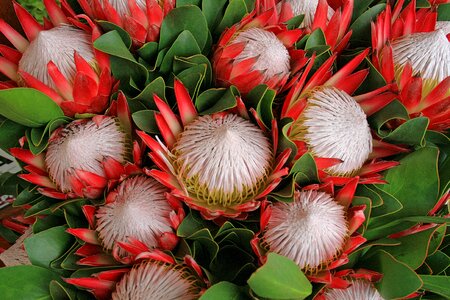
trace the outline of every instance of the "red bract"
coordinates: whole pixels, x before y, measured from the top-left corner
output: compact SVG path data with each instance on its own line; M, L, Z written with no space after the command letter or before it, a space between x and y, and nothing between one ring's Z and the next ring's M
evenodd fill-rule
M85 16L77 16L63 0L61 9L54 0L45 0L45 5L50 16L50 21L46 20L45 25L41 25L22 7L14 2L14 7L27 38L25 38L0 18L0 30L13 45L15 49L0 44L0 71L16 83L0 83L0 89L10 88L18 85L36 88L50 97L61 107L67 116L73 116L78 113L103 113L109 104L109 98L112 92L114 81L110 73L109 60L107 55L94 49L92 44L100 35L99 29ZM81 18L85 20L87 24L81 22Z
M147 42L153 42L159 40L160 27L164 18L175 6L175 0L146 0L137 2L136 0L110 1L106 0L78 0L79 4L90 17L100 20L106 20L115 24L126 30L131 36L134 45L138 47Z

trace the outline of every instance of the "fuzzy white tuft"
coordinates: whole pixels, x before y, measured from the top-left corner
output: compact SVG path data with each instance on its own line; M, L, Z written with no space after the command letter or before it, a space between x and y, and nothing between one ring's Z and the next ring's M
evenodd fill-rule
M419 75L425 79L431 79L440 82L450 75L450 43L444 32L445 28L431 32L410 34L400 38L392 42L393 55L394 63L403 67L406 63L410 63L412 67L414 75Z
M169 216L172 210L166 199L165 194L168 190L153 178L138 176L126 180L119 185L116 190L117 194L114 202L106 204L100 207L96 213L97 221L97 227L96 229L103 244L108 250L112 249L116 242L126 242L129 236L142 242L151 248L158 246L157 238L164 232L172 232Z
M343 289L330 289L325 292L324 296L326 300L382 300L384 299L379 293L377 289L369 282L365 280L353 280L351 286L347 288Z
M436 30L440 30L439 29L443 31L445 35L446 35L450 34L450 21L438 21L436 24Z
M73 175L73 171L77 169L91 172L101 176L105 175L102 163L103 159L107 157L111 157L124 164L127 152L126 143L126 134L121 130L120 126L114 118L110 117L105 117L98 126L93 120L81 120L75 121L60 129L54 132L50 139L45 159L50 177L57 185L61 191L66 192L72 191L70 179Z
M329 171L336 174L345 175L349 175L360 169L372 151L372 139L369 126L364 112L357 102L350 96L344 92L335 88L329 87L316 91L308 99L309 103L303 114L305 131L304 137L314 154L320 157L329 158L337 158L343 162L330 168Z
M177 155L177 160L183 165L179 168L185 171L186 179L197 177L200 185L206 185L210 192L219 191L226 194L231 194L236 191L240 193L254 186L268 175L270 171L273 153L269 141L262 130L247 120L233 114L214 117L210 115L202 116L187 126L174 147L174 151Z
M185 277L182 271L173 267L153 262L146 262L135 268L125 275L116 286L116 290L112 295L112 300L126 300L130 299L137 300L189 300L198 299L200 295L190 279Z
M244 49L235 59L235 63L237 63L250 58L257 58L252 70L257 70L262 72L265 80L269 80L276 76L284 76L290 74L290 57L287 49L274 33L258 28L252 28L240 33L236 38L233 43L247 43Z
M319 1L320 0L285 0L285 2L290 3L294 16L304 15L303 26L306 27L310 27L314 21L314 17ZM331 18L334 12L330 6L328 9L328 19L332 19ZM278 10L280 11L282 2L277 5Z
M287 257L296 262L301 268L313 272L329 262L341 251L346 239L348 231L344 207L340 205L329 195L323 192L313 191L302 191L295 194L294 202L290 203L277 202L273 206L272 212L264 236L264 242L268 245L270 250Z
M22 70L32 75L42 82L53 88L56 87L47 71L47 65L51 60L56 65L64 76L71 82L73 82L76 72L74 57L75 51L88 62L93 63L95 60L91 35L80 29L67 25L63 25L47 30L42 30L35 39L31 42L29 46L23 54L19 64L19 70Z

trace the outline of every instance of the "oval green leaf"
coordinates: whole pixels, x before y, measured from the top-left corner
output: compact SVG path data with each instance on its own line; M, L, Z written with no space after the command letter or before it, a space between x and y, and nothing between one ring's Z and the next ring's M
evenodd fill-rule
M36 89L28 88L13 88L11 89L0 90L0 115L2 115L8 119L22 125L29 127L40 127L45 125L50 121L59 117L63 117L64 115L60 107L49 97Z

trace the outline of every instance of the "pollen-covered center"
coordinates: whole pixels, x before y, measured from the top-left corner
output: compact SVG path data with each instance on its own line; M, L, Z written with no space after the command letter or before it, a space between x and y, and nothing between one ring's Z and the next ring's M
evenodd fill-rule
M124 163L129 151L127 145L127 136L122 130L117 120L111 117L105 117L96 123L92 120L77 120L54 132L50 138L45 160L50 177L54 181L61 191L66 193L72 191L71 179L74 174L74 170L81 170L90 172L101 176L105 176L105 172L102 163L105 158L109 157L113 158L119 162Z
M241 53L234 59L236 63L252 58L254 58L255 62L253 66L253 70L257 70L262 72L265 80L270 80L273 76L280 75L282 76L290 74L290 57L287 49L274 33L258 28L252 28L240 33L236 38L233 43L245 43L245 47Z
M150 261L142 264L134 268L121 279L112 295L113 300L143 299L162 300L193 300L200 298L200 292L199 288L195 286L195 279L180 267L169 266L161 263Z
M327 300L343 300L341 299L350 300L383 300L384 298L380 295L378 291L373 285L373 284L365 280L352 280L352 284L347 288L343 289L333 288L335 289L330 289L325 292L324 297Z
M340 159L342 162L328 169L330 173L343 176L351 175L360 169L369 156L372 151L372 139L369 126L364 112L357 102L350 96L337 88L327 87L316 91L308 98L308 105L300 119L295 126L291 135L306 142L312 152L319 157Z
M51 29L40 31L36 38L31 42L29 46L23 54L19 64L19 70L25 71L50 87L56 87L47 70L47 64L51 61L55 64L64 76L71 82L73 81L76 71L74 56L75 51L88 62L94 62L94 53L91 36L82 30L68 25L62 25Z
M166 199L165 194L168 190L162 185L154 179L142 176L136 176L128 179L121 183L114 192L115 196L110 203L105 204L99 208L96 214L97 220L97 232L103 244L108 250L112 250L116 242L126 242L129 237L139 240L151 248L157 247L157 238L165 232L172 232L169 216L172 210Z
M307 27L311 26L314 20L314 16L319 2L319 0L285 0L285 2L290 4L294 16L304 15L303 26ZM328 9L328 19L332 19L331 18L333 14L333 10L330 6ZM280 2L277 7L280 11L282 3L284 2Z
M232 114L213 116L209 115L201 116L185 127L185 130L181 133L173 150L177 172L189 195L200 202L221 207L228 207L243 203L252 199L265 188L265 184L272 168L273 154L271 144L261 129L247 120Z
M346 220L344 207L340 205L329 195L323 192L313 191L302 191L295 194L294 202L290 203L277 202L273 205L272 212L263 239L264 243L268 245L270 251L278 253L291 259L308 272L313 273L318 271L329 263L340 254L347 237L348 229Z
M400 38L392 42L393 57L396 68L396 76L398 80L402 70L407 63L411 64L413 71L413 75L421 76L424 80L424 86L426 94L434 87L447 77L450 76L450 43L444 31L445 27L432 32L420 33L414 33Z

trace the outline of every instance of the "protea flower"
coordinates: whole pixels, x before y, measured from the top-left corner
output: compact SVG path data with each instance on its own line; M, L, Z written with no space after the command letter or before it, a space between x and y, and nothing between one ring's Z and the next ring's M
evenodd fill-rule
M95 198L99 197L108 183L108 179L114 179L130 159L132 146L130 140L130 122L128 109L125 98L121 93L118 99L118 117L111 116L97 115L91 119L79 119L57 129L50 135L47 151L34 156L30 150L22 148L14 148L10 149L11 154L29 165L24 168L31 173L18 175L23 179L40 186L39 192L47 196L58 199L64 199L80 197Z
M289 156L290 150L285 151L276 158L278 135L275 120L272 124L272 142L265 130L250 121L242 100L238 97L238 105L234 111L228 111L209 115L199 116L186 89L180 81L175 81L174 88L181 119L181 123L167 104L155 95L154 100L161 113L155 115L157 124L164 139L165 145L152 138L143 132L137 132L144 142L151 150L150 156L160 170L147 170L147 174L155 178L172 190L172 194L181 199L192 208L199 210L207 219L213 219L221 216L228 217L245 217L247 212L258 208L261 200L276 186L287 171L283 166Z
M267 84L269 88L281 91L291 75L296 73L301 67L304 60L304 52L299 50L294 50L293 46L303 33L302 29L288 30L286 26L278 22L277 14L275 9L270 9L257 16L255 12L247 16L239 23L224 31L219 41L213 57L213 67L216 81L218 85L226 87L234 84L244 95L259 84Z
M313 23L315 19L315 15L320 2L321 8L320 6L319 12L326 4L327 10L327 19L330 20L333 15L334 10L330 7L328 5L326 1L312 0L257 0L257 4L261 10L265 11L270 9L276 7L280 22L285 22L292 18L296 16L303 15L304 17L302 27L310 28Z
M109 21L125 29L130 35L135 46L141 46L147 42L157 41L159 38L160 27L165 16L171 10L175 7L176 0L78 0L78 2L85 12L92 18Z
M314 74L309 74L314 62L313 56L297 85L292 88L284 103L281 116L292 118L293 122L288 134L290 139L296 144L299 150L298 157L309 151L318 158L318 162L329 176L333 177L334 182L345 182L353 176L358 175L363 182L381 183L380 177L376 172L395 166L396 162L373 162L366 164L367 160L392 155L399 152L405 152L405 149L372 139L371 132L366 118L383 107L395 98L396 94L390 91L389 85L363 95L351 96L367 76L369 70L362 70L352 73L368 54L368 49L359 54L346 65L333 75L331 67L335 61L336 55L331 56ZM311 76L307 82L307 76Z
M358 300L362 299L367 300L385 300L374 286L372 282L365 280L358 279L360 280L352 280L350 286L344 289L340 289L336 288L328 289L319 297L314 298L317 300L339 300L343 299L350 300Z
M74 253L83 257L77 264L92 266L107 266L118 262L127 264L143 258L154 249L172 250L178 244L178 239L174 232L184 217L184 212L180 203L167 194L168 189L155 180L144 175L134 175L121 182L116 188L107 195L105 204L98 207L89 205L83 206L83 211L89 223L90 229L84 228L71 228L66 231L86 242Z
M0 18L0 30L16 49L0 44L0 71L16 84L0 83L0 88L9 88L15 85L33 87L48 95L61 107L66 115L71 116L77 113L103 113L107 107L113 84L113 80L110 73L108 56L93 49L93 41L101 35L97 27L88 19L86 25L75 19L75 14L68 5L63 6L66 13L52 0L46 0L45 3L51 22L46 22L45 26L40 25L24 8L14 2L13 5L27 38L25 38Z
M411 117L424 116L430 119L429 129L444 130L450 127L450 46L448 35L449 31L445 23L436 24L437 12L434 8L416 10L416 1L411 1L406 8L402 10L404 1L398 1L392 13L391 6L387 5L386 10L379 15L375 24L372 25L372 42L374 53L372 59L376 67L388 83L396 83L399 90L399 98L406 108Z
M260 220L261 231L251 243L258 256L264 261L266 251L274 252L289 258L298 264L311 281L330 284L333 280L332 270L347 263L349 254L366 241L356 230L360 227L365 220L364 211L365 205L350 207L357 186L358 178L354 178L338 192L334 192L334 187L331 183L320 186L310 186L302 190L296 190L293 201L289 203L280 202L263 205Z
M171 256L160 252L155 252L151 259L134 266L132 269L127 268L104 271L87 278L68 278L65 282L87 289L93 293L97 299L115 299L119 300L132 299L153 299L157 300L170 299L198 299L201 295L205 286L201 269L191 257L187 256L183 264L176 263Z

